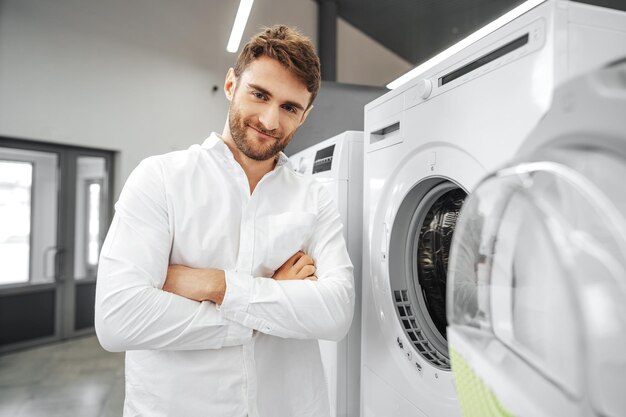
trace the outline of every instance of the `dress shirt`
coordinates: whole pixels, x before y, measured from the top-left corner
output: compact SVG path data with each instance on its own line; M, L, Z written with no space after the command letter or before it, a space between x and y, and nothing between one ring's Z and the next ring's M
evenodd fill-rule
M330 410L317 339L340 340L346 334L352 318L354 302L352 267L347 252L338 211L329 194L320 183L291 169L287 157L281 153L274 169L265 175L251 194L246 175L223 140L214 133L203 143L185 150L147 158L130 175L115 207L116 212L101 252L97 285L95 326L101 345L111 351L126 351L126 395L123 416L220 417L329 417ZM162 290L169 264L179 264L195 268L217 268L225 271L227 289L221 307L209 302L196 302ZM271 278L275 271L299 249L315 259L318 280L277 281Z

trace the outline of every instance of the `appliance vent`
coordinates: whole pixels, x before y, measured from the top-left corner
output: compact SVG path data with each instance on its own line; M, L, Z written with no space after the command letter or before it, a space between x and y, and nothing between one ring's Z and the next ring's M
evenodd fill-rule
M430 343L424 335L413 313L413 309L409 300L408 294L407 290L394 290L394 299L396 308L398 312L403 327L411 342L421 357L436 367L447 370L451 369L449 359L440 354L437 350L432 347Z

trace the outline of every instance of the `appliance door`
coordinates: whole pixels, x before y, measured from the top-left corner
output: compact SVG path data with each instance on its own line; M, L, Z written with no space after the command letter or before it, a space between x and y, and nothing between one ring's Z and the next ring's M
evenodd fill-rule
M369 254L372 297L380 332L384 336L378 340L369 340L363 348L394 363L394 367L379 370L381 378L395 380L396 389L427 415L455 415L458 411L450 369L446 335L445 301L448 254L458 212L467 193L486 171L474 158L454 146L432 145L418 150L397 163L397 167L385 181L372 217ZM377 183L367 185L373 190Z
M622 394L626 381L626 192L623 181L626 176L626 157L599 149L564 147L543 150L525 162L503 169L487 178L468 199L459 218L452 248L447 304L451 349L454 353L452 364L462 407L466 412L476 404L475 385L484 383L495 396L504 408L516 415L592 415L617 416L626 413L626 397ZM597 144L601 140L591 137L588 143Z

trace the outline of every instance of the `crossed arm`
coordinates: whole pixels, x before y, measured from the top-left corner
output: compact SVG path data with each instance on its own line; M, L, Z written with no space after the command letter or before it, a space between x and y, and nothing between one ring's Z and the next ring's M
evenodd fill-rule
M254 330L282 338L340 340L349 328L354 306L354 290L351 264L343 241L338 212L331 204L329 194L314 196L311 201L317 207L318 219L306 250L310 258L297 253L274 273L272 278L257 277L237 270L197 269L169 265L173 241L162 170L157 160L151 159L141 164L129 178L116 206L116 214L102 249L99 266L96 296L95 326L101 345L111 352L142 349L172 350L216 349L248 343Z
M226 290L226 279L224 270L209 268L192 268L181 265L169 265L166 279L162 290L199 302L209 301L221 306ZM314 275L316 270L313 259L299 250L285 262L271 277L276 280L318 280Z

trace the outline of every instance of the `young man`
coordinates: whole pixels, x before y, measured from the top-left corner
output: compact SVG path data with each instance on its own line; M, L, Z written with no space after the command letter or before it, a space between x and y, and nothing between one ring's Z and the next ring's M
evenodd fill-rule
M101 344L110 351L126 351L126 396L123 416L222 417L325 417L330 413L317 339L340 340L348 330L353 313L354 297L352 267L346 250L337 209L322 185L293 171L282 151L306 118L319 87L319 61L309 40L286 26L274 26L256 36L243 48L234 69L229 69L223 89L230 104L227 123L221 135L213 133L202 145L144 160L130 176L116 205L116 213L101 253L96 296L96 330Z

